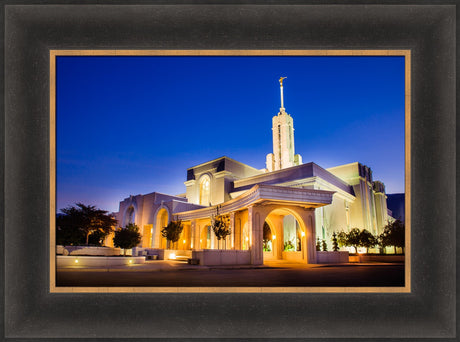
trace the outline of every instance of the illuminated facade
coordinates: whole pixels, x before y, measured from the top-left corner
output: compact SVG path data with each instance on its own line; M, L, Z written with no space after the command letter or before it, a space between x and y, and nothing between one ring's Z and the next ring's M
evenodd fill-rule
M312 263L317 263L316 239L325 240L331 251L333 232L348 231L353 228L366 229L374 234L380 233L388 220L384 183L372 180L372 172L369 167L357 162L326 169L312 162L303 164L300 155L294 155L294 119L284 110L282 80L280 78L281 92L281 110L273 119L273 153L267 155L267 168L259 170L225 156L192 167L187 170L186 191L183 195L173 196L154 192L146 195L131 196L120 203L117 219L122 226L132 222L139 226L143 237L141 247L150 252L160 251L166 249L166 241L161 235L161 230L170 220L182 220L184 228L181 237L175 245L174 250L183 252L191 258L196 258L205 264L261 264L268 259L284 259ZM229 224L232 233L223 241L218 241L211 228L212 219L217 215L224 217Z

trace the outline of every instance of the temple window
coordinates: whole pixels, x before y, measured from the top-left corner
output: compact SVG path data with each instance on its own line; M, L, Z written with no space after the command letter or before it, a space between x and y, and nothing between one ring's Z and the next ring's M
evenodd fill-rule
M130 224L130 223L134 224L135 222L135 211L133 206L130 206L127 211L127 217L126 224Z
M202 205L206 205L206 206L210 205L210 179L208 175L206 175L201 178L199 188L199 204Z

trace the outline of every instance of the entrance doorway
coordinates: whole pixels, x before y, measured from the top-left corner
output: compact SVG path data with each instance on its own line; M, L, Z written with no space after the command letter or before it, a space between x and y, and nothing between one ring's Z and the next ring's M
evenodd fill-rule
M276 239L276 235L272 229L267 221L265 221L263 227L263 254L264 260L271 260L275 259L275 255L274 251L275 247L274 240Z
M305 249L306 251L306 244L305 229L295 211L287 208L278 208L270 212L265 219L263 240L264 260L285 260L303 262L306 258Z

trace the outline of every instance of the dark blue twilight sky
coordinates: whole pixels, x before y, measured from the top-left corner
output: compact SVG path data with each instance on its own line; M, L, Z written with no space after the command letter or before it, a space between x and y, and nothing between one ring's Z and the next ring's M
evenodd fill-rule
M259 169L264 168L266 154L272 152L271 118L278 113L280 105L279 76L286 76L284 83L285 109L294 119L296 153L302 154L304 163L312 161L325 168L358 161L372 167L374 179L385 182L387 193L404 192L404 57L101 57L69 57L57 57L57 210L81 201L111 211L118 211L118 203L129 195L144 194L156 191L173 195L185 192L186 169L193 166L225 155Z

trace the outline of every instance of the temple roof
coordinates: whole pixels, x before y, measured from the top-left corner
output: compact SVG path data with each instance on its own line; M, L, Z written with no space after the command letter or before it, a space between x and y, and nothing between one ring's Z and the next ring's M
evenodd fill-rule
M351 186L347 183L338 177L314 163L308 163L262 174L234 181L234 187L233 191L235 192L248 189L257 184L263 184L272 185L293 182L314 177L318 177L326 181L340 189L352 195L354 194Z

